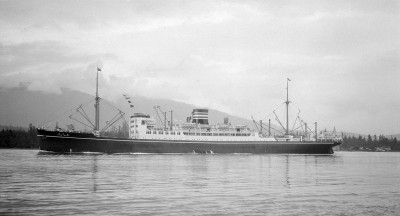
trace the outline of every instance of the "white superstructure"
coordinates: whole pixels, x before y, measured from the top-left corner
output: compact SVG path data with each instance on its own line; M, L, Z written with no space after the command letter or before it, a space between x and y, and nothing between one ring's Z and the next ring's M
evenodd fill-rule
M230 141L261 141L259 142L268 141L315 141L315 137L310 134L307 137L301 136L294 137L293 135L273 136L266 136L252 130L244 125L233 125L226 122L223 124L218 124L212 125L208 124L208 110L202 108L200 113L199 109L195 109L192 114L191 122L182 123L180 124L176 123L171 126L173 127L157 127L155 119L148 115L140 113L136 113L131 117L130 122L129 138L134 139L143 139L166 140L179 140L202 141L215 141L219 142ZM318 140L330 140L341 139L339 135L335 132L318 132Z

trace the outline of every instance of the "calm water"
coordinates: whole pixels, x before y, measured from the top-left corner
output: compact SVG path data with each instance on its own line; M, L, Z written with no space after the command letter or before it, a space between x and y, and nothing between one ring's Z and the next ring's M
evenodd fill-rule
M141 215L303 215L400 215L400 153L337 152L331 156L295 155L166 155L66 155L38 154L37 150L2 150L0 152L0 215L38 215L49 214L54 215L77 214L108 215L112 214Z

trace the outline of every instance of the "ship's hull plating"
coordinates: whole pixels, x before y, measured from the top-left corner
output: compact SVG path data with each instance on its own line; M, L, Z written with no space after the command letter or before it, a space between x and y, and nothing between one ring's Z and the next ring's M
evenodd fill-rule
M225 142L217 141L195 141L173 140L146 140L120 139L100 137L85 137L57 136L39 135L39 145L41 150L50 151L60 153L90 152L113 153L220 153L237 153L270 154L332 154L334 146L339 145L339 143L330 142L283 142L279 141L273 142L241 141L234 142L232 141Z

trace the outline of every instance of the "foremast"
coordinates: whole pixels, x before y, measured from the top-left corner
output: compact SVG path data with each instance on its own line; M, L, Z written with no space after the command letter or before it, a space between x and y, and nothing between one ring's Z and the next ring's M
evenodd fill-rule
M287 89L286 87L287 93L287 100L285 101L286 107L286 135L289 135L289 103L290 103L288 95L288 82L291 81L288 77L287 80Z
M94 129L95 133L97 133L99 132L100 112L100 98L98 94L98 74L99 70L101 73L101 69L97 67L96 82L96 89L95 106L95 125Z

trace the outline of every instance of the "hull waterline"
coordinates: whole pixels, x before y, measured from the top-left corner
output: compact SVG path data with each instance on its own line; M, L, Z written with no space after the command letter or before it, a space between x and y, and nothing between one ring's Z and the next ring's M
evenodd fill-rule
M339 143L327 142L289 142L279 141L273 142L231 141L222 142L206 141L163 140L129 139L121 139L101 137L82 137L60 136L38 135L40 150L62 153L91 152L112 153L216 153L220 154L227 153L242 153L265 154L332 154L334 146L339 145Z

